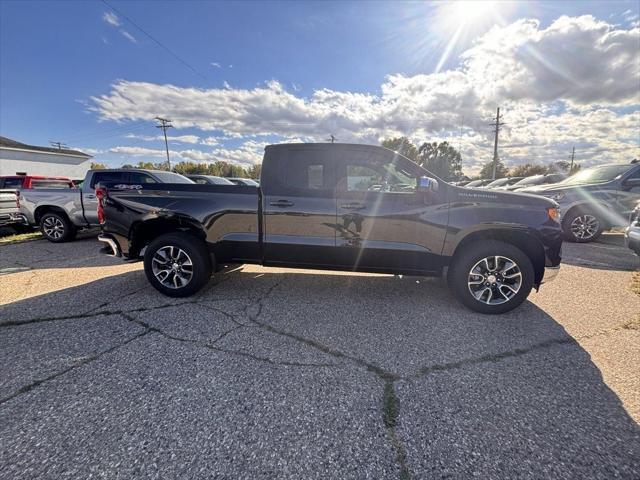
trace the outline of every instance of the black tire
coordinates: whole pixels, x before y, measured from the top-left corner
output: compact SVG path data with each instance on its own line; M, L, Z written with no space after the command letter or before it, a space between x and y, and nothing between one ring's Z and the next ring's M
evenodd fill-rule
M75 227L69 220L66 215L55 212L47 212L41 216L39 224L40 226L40 230L44 238L54 243L60 243L70 241L74 239L77 233Z
M157 238L147 246L144 257L144 269L147 277L152 286L165 295L173 297L184 297L192 295L201 289L209 281L215 263L206 246L205 242L188 233L168 233ZM161 269L166 264L168 269ZM192 263L190 271L188 263ZM162 262L166 257L168 262ZM163 272L167 272L166 278ZM188 277L188 281L183 280Z
M565 239L572 242L579 243L588 243L597 239L603 232L605 225L601 218L592 211L585 209L575 209L568 214L563 220L562 226Z
M525 253L514 245L490 239L475 242L465 246L454 257L447 276L447 282L451 291L460 302L471 310L485 314L499 314L508 312L519 306L528 296L534 284L534 269L531 261ZM478 266L484 259L490 259L487 268L483 270L484 263ZM498 261L498 269L490 269L496 264L495 256L501 257ZM507 260L512 261L516 267L509 267ZM477 296L481 291L480 300L473 293L472 288ZM482 274L472 273L472 268L474 272L482 272ZM470 285L473 280L476 284ZM493 303L500 301L504 303Z

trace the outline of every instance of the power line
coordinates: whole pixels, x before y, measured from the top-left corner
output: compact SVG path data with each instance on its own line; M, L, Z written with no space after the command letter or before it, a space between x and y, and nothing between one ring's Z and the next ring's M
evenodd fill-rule
M171 120L160 117L156 117L154 118L160 122L160 125L156 125L156 128L161 128L163 131L165 142L166 153L168 166L168 170L171 171L171 167L166 131L169 128L174 128L171 124Z
M69 147L64 143L62 142L58 142L50 141L48 142L52 145L50 146L56 147L60 150L64 148L64 149L68 149Z
M202 74L194 67L186 61L179 56L168 47L154 37L135 22L129 17L114 7L105 0L101 0L106 6L125 19L151 40L159 46L194 73L203 79L208 81L207 77Z

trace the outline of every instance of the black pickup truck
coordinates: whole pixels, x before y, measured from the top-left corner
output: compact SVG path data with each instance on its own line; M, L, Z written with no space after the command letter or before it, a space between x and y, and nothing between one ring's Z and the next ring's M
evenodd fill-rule
M382 147L346 144L282 144L265 147L260 187L188 184L104 185L97 190L103 232L99 239L109 245L109 253L137 259L143 252L145 272L152 286L168 296L189 296L203 287L217 266L226 263L254 263L272 266L343 270L427 276L445 276L456 297L469 308L484 313L505 313L525 301L531 290L553 277L559 267L562 238L558 207L554 201L537 196L454 187L438 179L403 156Z

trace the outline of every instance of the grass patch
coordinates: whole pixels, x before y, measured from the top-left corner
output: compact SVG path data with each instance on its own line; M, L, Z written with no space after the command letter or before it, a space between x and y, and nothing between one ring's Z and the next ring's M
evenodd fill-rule
M399 401L395 393L393 383L391 382L386 382L384 387L383 402L383 419L384 423L387 428L395 428L398 422L399 410Z
M10 235L0 237L0 245L7 244L22 242L34 240L41 239L42 237L41 233L37 231L36 232L8 234Z

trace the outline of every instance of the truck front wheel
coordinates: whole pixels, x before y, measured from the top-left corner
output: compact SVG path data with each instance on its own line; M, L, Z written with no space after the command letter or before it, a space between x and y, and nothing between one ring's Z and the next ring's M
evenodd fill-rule
M450 289L460 302L472 310L486 314L498 314L508 312L519 306L528 297L534 282L534 269L531 261L525 253L513 245L490 239L486 239L466 246L454 256L447 278Z
M209 281L213 268L212 259L203 241L188 233L169 233L159 237L149 244L144 254L144 269L149 282L159 291L165 295L173 297L184 297L192 295L201 289Z

